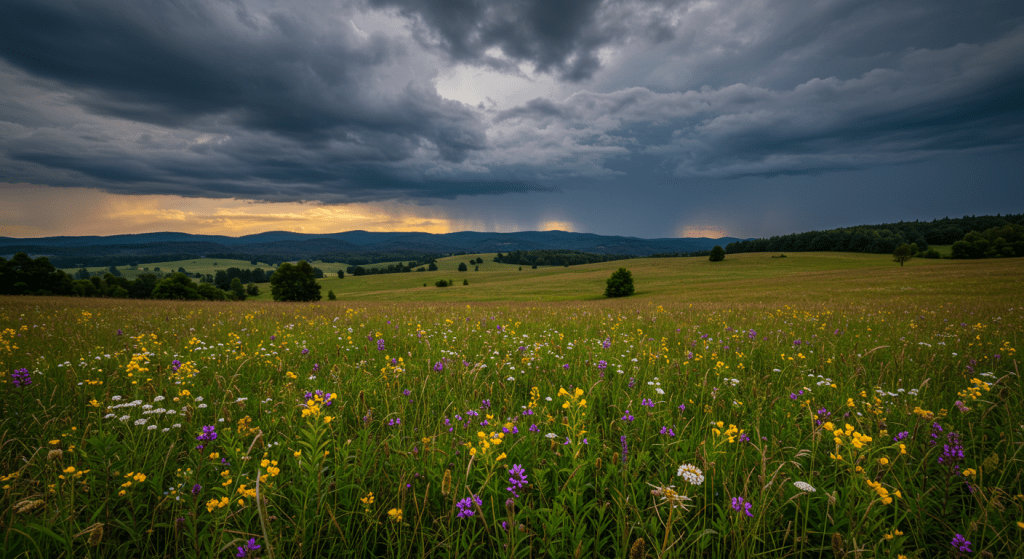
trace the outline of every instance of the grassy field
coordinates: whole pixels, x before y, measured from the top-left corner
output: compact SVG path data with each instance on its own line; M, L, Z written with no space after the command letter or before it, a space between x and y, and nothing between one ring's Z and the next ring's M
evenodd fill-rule
M774 259L766 255L730 255L720 264L697 258L647 259L535 270L485 261L478 273L454 271L474 254L439 261L440 271L321 280L340 300L295 304L255 301L214 303L28 297L0 297L0 520L3 557L888 557L1019 557L1024 529L1024 405L1017 352L1024 329L1024 259L965 261L914 259L901 268L887 256L800 252ZM637 295L612 301L601 297L605 279L620 265L633 271ZM456 280L453 288L432 287L441 278Z
M619 267L628 267L634 278L637 299L671 298L691 302L717 302L735 304L773 304L783 300L793 303L826 303L832 300L882 300L912 291L915 295L935 302L957 294L968 296L980 284L987 284L986 293L999 288L1006 297L1024 288L1019 279L1022 266L1015 260L962 261L914 259L902 267L892 262L891 256L848 253L799 253L778 259L766 254L731 254L723 262L711 263L706 257L639 259L566 267L522 267L491 262L492 255L469 255L438 259L438 272L415 272L354 277L329 277L319 280L323 297L332 289L340 301L428 301L432 302L483 301L602 301L606 279ZM485 260L478 271L457 272L458 264L479 256ZM434 286L437 279L453 279L455 286L441 289ZM271 300L269 284L263 284L259 299Z

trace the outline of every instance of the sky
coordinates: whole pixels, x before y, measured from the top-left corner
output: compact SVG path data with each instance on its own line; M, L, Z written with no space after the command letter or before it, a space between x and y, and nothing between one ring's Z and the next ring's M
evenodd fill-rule
M875 223L1024 212L1024 4L1018 0L788 0L784 1L544 0L181 0L140 3L134 0L6 0L0 23L0 236L104 235L166 231L236 236L274 230L325 233L353 230L426 232L560 230L641 237L760 237Z

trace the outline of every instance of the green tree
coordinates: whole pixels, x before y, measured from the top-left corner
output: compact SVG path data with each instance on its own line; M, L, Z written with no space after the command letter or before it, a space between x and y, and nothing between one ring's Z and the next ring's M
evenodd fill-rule
M345 275L345 274L344 270L340 270L340 268L337 272L337 276L339 279L343 279Z
M153 291L157 285L158 279L156 275L151 273L142 273L134 280L130 282L128 289L130 298L143 299L150 298Z
M461 261L458 267L458 271L463 272L469 271L467 266L466 263L462 262Z
M152 299L194 300L198 300L203 298L197 290L196 285L183 273L174 273L157 283L151 295Z
M439 288L445 287L449 287L449 282L443 279L442 279L435 282L435 286Z
M246 288L246 294L249 296L257 296L260 294L259 287L253 283L249 283Z
M630 271L624 268L620 268L608 278L605 294L606 297L622 297L634 294L634 285L632 276Z
M439 269L438 268L435 262L430 262L428 268L429 271L436 271Z
M725 251L721 246L715 245L711 251L709 259L712 262L717 262L725 260Z
M246 293L244 285L239 277L236 277L231 280L230 285L230 290L234 295L237 300L242 301L246 299Z
M210 283L201 283L196 286L196 290L203 299L214 301L223 301L228 299L227 293Z
M468 286L469 285L468 280L469 279L464 279L463 285L466 286Z
M328 300L335 301L337 298L333 290L329 290L328 293Z
M910 260L917 252L917 246L914 244L910 244L904 243L896 248L893 253L893 261L900 263L902 267L906 261Z
M316 281L313 269L307 261L301 261L297 264L282 263L274 273L270 280L272 297L276 301L319 301L321 298L319 285Z

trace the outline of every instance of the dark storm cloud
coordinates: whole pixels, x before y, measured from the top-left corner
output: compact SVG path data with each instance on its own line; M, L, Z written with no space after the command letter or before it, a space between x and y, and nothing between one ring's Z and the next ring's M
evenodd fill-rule
M573 192L628 186L640 206L673 187L748 177L787 177L933 161L948 155L1018 153L1024 148L1024 7L1019 0L984 0L967 5L954 0L811 0L773 3L654 0L298 0L284 4L249 0L176 0L171 2L6 0L0 24L0 180L98 188L117 193L153 193L279 201L312 200L327 202L451 199L474 194ZM441 82L464 67L463 84L445 90ZM474 106L442 97L469 98Z
M196 158L154 150L128 153L86 141L89 135L70 138L53 130L31 111L55 113L57 108L22 99L18 103L25 114L8 116L9 123L37 127L37 132L8 148L7 155L16 162L80 173L88 184L147 182L167 185L164 193L175 193L175 182L231 174L238 183L252 181L251 197L302 199L312 193L299 190L289 196L280 190L258 187L259 182L322 185L321 195L336 201L364 196L351 190L354 183L364 179L382 189L445 196L453 191L447 179L437 191L429 180L416 182L401 165L423 155L456 164L486 147L484 125L478 114L463 104L439 97L429 82L401 69L407 46L384 35L359 33L343 16L329 24L317 20L318 12L306 10L268 10L255 15L240 5L204 2L153 3L117 2L73 3L11 0L0 19L0 56L22 72L24 91L61 90L71 97L69 103L91 115L178 130L189 129L212 133L222 139L216 144L195 144L188 149ZM397 67L398 77L387 84L381 74ZM489 177L470 189L502 182Z
M485 54L486 49L496 47L516 62L530 62L541 72L554 72L570 82L588 78L601 66L595 51L617 35L616 31L598 21L598 12L603 0L520 0L506 1L484 0L368 0L371 5L382 7L395 7L421 24L421 37L424 43L438 45L457 60L489 64L498 68L513 69L512 65Z
M737 177L741 176L816 173L826 170L863 168L881 164L904 163L964 150L1017 149L1024 147L1024 122L1021 111L1024 97L1024 25L986 44L957 45L941 50L913 50L903 53L890 68L876 69L851 79L814 78L786 90L740 84L675 93L659 93L639 87L605 93L579 92L556 104L541 98L497 114L495 121L531 121L554 135L557 130L574 130L577 138L603 136L636 154L658 157L679 176Z

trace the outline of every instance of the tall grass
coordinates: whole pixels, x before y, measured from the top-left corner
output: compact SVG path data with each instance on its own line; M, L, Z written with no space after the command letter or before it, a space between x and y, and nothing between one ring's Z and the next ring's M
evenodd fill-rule
M983 281L952 295L920 297L901 280L845 283L832 277L838 298L815 301L752 294L744 304L700 303L681 296L614 301L520 304L500 303L185 303L34 298L0 298L0 517L5 557L758 557L884 557L1015 556L1024 533L1021 456L1024 416L1018 367L1023 297L1000 280ZM938 279L919 279L920 285L946 286Z

